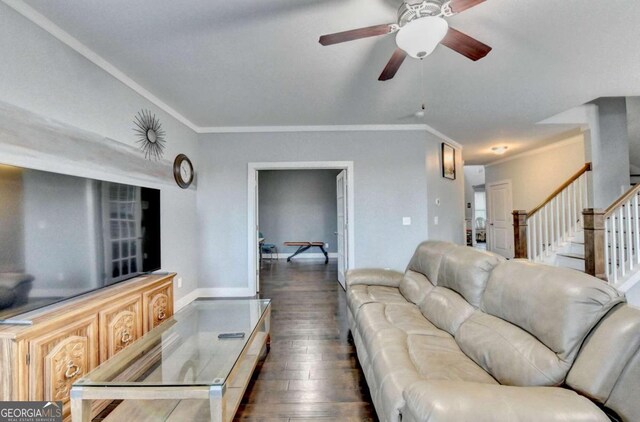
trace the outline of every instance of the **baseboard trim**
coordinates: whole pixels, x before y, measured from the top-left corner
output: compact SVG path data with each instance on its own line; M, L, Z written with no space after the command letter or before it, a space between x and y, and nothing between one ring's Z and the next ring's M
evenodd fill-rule
M322 259L326 257L321 253L302 253L298 255L293 259ZM270 259L272 255L275 255L276 259L285 259L292 255L292 253L283 253L273 254L263 253L263 259ZM337 258L338 253L328 253L329 258Z
M174 302L174 306L176 311L180 310L198 298L227 298L236 297L240 298L247 297L254 297L255 293L249 287L239 288L234 288L231 287L227 288L198 288L193 290L181 298Z
M174 305L175 311L178 311L196 299L197 299L198 295L198 287L179 299L175 301Z
M198 288L199 295L198 297L204 298L227 297L253 297L257 293L248 287L239 288L228 287L224 288Z

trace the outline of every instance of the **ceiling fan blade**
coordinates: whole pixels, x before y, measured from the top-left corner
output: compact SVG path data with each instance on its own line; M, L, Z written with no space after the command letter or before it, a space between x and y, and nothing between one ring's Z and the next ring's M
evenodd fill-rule
M385 81L393 78L402 64L408 54L404 50L397 48L381 74L378 80L381 81Z
M356 29L332 34L322 35L318 41L324 46L365 38L389 34L393 31L391 24L383 24L374 26Z
M484 58L492 49L491 47L453 28L450 28L447 34L441 43L447 47L461 54L474 61Z
M450 4L451 10L455 13L460 13L464 11L482 3L487 0L452 0Z

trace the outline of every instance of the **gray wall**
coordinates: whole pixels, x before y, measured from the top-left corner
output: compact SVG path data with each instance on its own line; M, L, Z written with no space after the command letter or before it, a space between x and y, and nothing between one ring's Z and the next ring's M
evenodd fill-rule
M512 185L513 209L518 210L531 210L545 200L549 195L582 167L588 161L585 156L584 136L580 135L548 147L544 147L506 160L485 166L485 182L488 184L511 179Z
M24 245L23 200L23 183L22 170L17 168L0 165L0 223L0 253L0 273L5 272L24 272L25 268ZM10 245L13 247L4 247L4 245Z
M279 253L293 253L298 247L286 247L282 244L287 241L322 241L329 244L329 252L337 252L336 238L335 233L337 226L336 177L340 170L282 170L278 171L259 171L259 222L260 230L266 238L265 242L276 244ZM319 248L312 248L305 253L320 253Z
M149 109L158 116L167 134L165 158L171 160L179 153L187 153L198 170L198 158L196 152L197 134L169 115L161 111L153 104L4 4L0 2L0 97L0 101L15 105L46 117L137 147L136 139L132 130L134 116L142 108ZM164 269L177 272L184 281L183 288L175 288L175 296L178 300L198 286L196 240L198 233L196 222L196 193L194 189L184 190L173 185L163 183L157 187L161 189L162 224L162 263ZM81 176L85 175L81 167L51 162L45 170ZM138 180L127 174L106 174L100 178L107 180L115 176L123 183L139 184ZM15 164L6 160L0 144L0 163ZM171 179L172 175L167 173L166 178Z
M623 96L619 98L602 98L593 102L597 107L597 115L592 118L589 135L586 144L587 156L593 164L592 181L593 208L606 208L614 202L624 192L630 188L629 155L629 137L628 133L626 100Z
M399 132L333 132L216 134L200 135L199 154L201 165L199 171L198 206L200 237L200 287L246 288L248 284L247 263L248 259L247 166L250 162L320 161L354 161L355 225L355 267L388 267L404 270L417 244L427 238L450 240L462 243L464 218L462 169L458 150L458 179L454 181L443 179L440 172L440 140L423 131L403 131ZM402 226L402 217L412 217L412 226ZM439 216L439 225L432 224L434 216ZM440 207L435 204L435 198L441 198Z

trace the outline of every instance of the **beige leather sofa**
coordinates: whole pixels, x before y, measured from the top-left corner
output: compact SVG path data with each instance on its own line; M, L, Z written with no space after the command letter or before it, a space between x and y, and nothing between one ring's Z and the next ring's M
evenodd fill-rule
M404 274L389 270L352 270L347 274L349 321L357 351L379 418L384 421L455 421L491 422L502 421L610 421L608 414L623 421L640 421L640 311L627 305L623 296L602 281L573 270L534 264L524 261L509 261L492 254L443 242L425 242L418 247Z

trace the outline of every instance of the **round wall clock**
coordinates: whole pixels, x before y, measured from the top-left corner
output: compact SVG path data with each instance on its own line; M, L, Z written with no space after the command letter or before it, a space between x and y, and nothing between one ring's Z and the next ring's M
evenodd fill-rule
M194 171L193 166L190 160L187 156L183 154L179 154L174 160L173 169L174 177L177 183L181 188L186 189L190 186L193 181L194 177Z
M157 117L148 110L141 110L135 117L134 123L136 126L134 129L138 137L138 142L147 159L152 159L157 160L161 158L164 151L165 133Z

